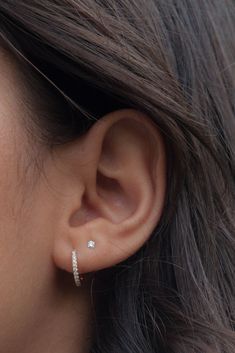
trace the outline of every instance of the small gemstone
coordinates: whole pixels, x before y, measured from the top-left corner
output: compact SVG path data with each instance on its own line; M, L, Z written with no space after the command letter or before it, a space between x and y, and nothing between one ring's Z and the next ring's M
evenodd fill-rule
M87 244L88 248L95 248L95 241L91 240L90 241L89 240Z

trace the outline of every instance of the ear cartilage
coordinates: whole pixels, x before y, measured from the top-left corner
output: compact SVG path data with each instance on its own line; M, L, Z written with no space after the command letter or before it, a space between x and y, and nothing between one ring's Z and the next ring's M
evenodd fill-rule
M87 244L87 247L93 249L95 248L95 241L91 240L89 240Z
M80 287L81 285L81 280L84 278L80 277L78 269L78 259L77 252L78 251L74 250L72 252L72 266L74 278L75 283L77 287Z

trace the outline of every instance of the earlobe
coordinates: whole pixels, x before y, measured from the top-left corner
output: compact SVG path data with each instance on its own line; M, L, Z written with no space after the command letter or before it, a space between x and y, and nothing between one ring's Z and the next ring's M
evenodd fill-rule
M77 249L79 256L79 265L80 273L92 272L116 265L135 253L147 240L160 219L164 204L166 183L166 160L164 142L160 133L149 117L138 111L131 109L126 109L110 113L94 124L87 134L78 141L71 144L61 154L64 165L69 164L69 168L73 171L73 175L68 174L67 187L72 188L77 202L77 208L68 200L65 206L66 211L64 215L65 219L61 228L54 240L53 258L56 265L60 268L72 272L71 253L73 249ZM95 244L95 248L88 246L92 244L92 240ZM77 190L82 188L83 192L78 194ZM75 184L80 182L80 188Z

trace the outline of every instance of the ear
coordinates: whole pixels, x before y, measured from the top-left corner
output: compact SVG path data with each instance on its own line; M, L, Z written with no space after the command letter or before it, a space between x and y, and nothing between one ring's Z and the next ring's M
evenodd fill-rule
M72 249L77 249L79 257L79 270L81 274L95 271L116 265L134 254L147 240L160 219L164 204L166 184L166 159L164 141L157 127L148 116L134 109L124 109L107 114L95 123L85 135L75 141L57 148L56 153L57 166L56 179L61 189L71 196L64 199L59 219L55 221L58 226L54 237L53 252L53 258L56 266L72 273L71 260ZM89 240L94 241L96 246L92 249L87 246Z

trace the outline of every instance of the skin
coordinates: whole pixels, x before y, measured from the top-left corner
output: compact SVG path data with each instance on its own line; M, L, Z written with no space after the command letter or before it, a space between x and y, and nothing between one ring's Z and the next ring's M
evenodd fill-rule
M21 75L19 66L13 56L0 49L0 171L0 210L0 255L1 259L0 274L0 351L9 353L20 352L25 353L48 352L66 353L89 352L93 322L90 291L93 273L121 262L133 254L144 244L159 221L163 210L166 185L166 160L164 142L160 132L147 116L130 108L109 113L94 125L87 134L73 142L62 146L56 146L52 152L29 137L24 121L29 113L26 108L25 101L29 96ZM71 252L74 247L79 251L79 269L85 278L81 287L75 287L73 279L71 263ZM87 248L87 242L90 238L96 242L96 248L92 250ZM35 165L36 155L40 165L40 172Z

